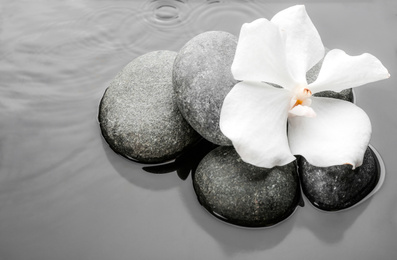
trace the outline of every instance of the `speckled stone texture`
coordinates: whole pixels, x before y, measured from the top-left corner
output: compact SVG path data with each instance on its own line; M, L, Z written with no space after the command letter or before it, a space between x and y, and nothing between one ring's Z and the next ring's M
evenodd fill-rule
M354 102L354 97L352 89L345 89L340 92L328 91L324 91L313 94L313 96L321 97L325 97L338 99L343 100L350 102Z
M133 60L117 75L105 92L100 104L98 117L103 136L114 151L130 159L148 163L158 163L172 159L188 146L198 140L199 136L184 119L178 109L172 84L172 67L177 53L169 51L156 51L148 53Z
M322 97L326 97L339 99L347 101L352 102L354 101L354 97L352 89L350 88L351 89L346 89L339 92L329 91L325 91L313 94L313 96ZM306 75L308 85L309 84L313 82L317 79L317 78L322 66L323 60L319 62L308 71Z
M220 131L219 124L220 112L224 99L227 94L237 82L233 77L231 73L231 68L237 44L237 38L229 33L218 31L209 31L201 34L195 37L185 44L178 54L174 64L173 77L174 88L177 94L177 101L181 112L185 118L198 133L208 140L219 145L231 145L231 141Z
M298 176L295 162L282 167L277 167L270 169L256 167L242 161L239 156L232 147L221 146L210 152L200 163L193 177L194 188L200 203L211 213L222 220L236 225L250 227L260 227L271 226L284 220L293 213L300 199L299 177Z
M363 165L353 170L351 165L342 165L327 167L316 167L310 164L302 157L299 161L299 169L303 193L314 206L320 209L328 211L336 211L348 208L359 202L374 189L379 179L379 166L375 155L370 148L367 148L364 159Z

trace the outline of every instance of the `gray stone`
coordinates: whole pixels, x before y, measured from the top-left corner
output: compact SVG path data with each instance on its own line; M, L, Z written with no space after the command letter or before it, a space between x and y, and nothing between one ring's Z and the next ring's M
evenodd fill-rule
M317 78L322 66L323 60L322 58L321 60L308 71L307 70L306 77L307 83L310 84L314 82Z
M99 111L99 121L103 136L114 151L130 159L148 163L154 163L163 162L174 158L186 148L197 140L199 136L183 118L178 109L172 84L172 69L174 60L177 52L165 51L156 51L148 53L133 60L117 75L105 92L101 101Z
M351 89L346 89L341 91L341 92L328 91L324 91L313 94L313 96L321 97L325 97L338 99L343 100L354 103L354 97L352 89L350 88Z
M174 64L173 77L174 88L177 94L177 102L181 112L185 118L198 133L208 140L219 145L231 145L231 141L220 131L219 124L220 112L224 99L227 94L237 82L233 77L231 73L231 65L233 61L237 43L237 38L227 32L213 31L200 34L185 44L183 48L179 51Z
M325 97L339 99L347 101L352 102L354 101L354 97L352 89L350 88L351 89L346 89L341 91L341 92L328 91L324 91L313 94L313 96L321 97ZM308 85L309 84L310 84L316 80L321 69L323 61L323 59L319 62L308 71L306 75Z
M310 164L302 157L299 161L299 167L302 189L305 195L314 206L320 209L328 211L336 211L348 208L359 202L369 194L375 187L379 179L379 166L375 155L370 148L367 148L362 166L358 167L353 171L351 165L339 165L328 167L317 167Z
M275 167L271 169L261 168L243 162L235 151L233 147L221 146L210 152L200 163L193 177L194 188L199 201L210 213L224 221L237 225L251 227L258 227L271 226L284 220L293 213L300 200L299 178L297 172L296 163L294 162L282 167Z

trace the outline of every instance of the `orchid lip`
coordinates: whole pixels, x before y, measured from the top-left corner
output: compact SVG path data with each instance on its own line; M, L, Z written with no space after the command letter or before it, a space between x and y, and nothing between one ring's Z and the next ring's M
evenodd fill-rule
M310 106L312 102L311 98L312 94L311 90L307 88L307 85L299 85L292 91L294 94L291 99L290 103L289 116L300 116L311 117L315 117L315 113L310 107Z
M310 106L311 102L311 101L310 97L312 96L312 92L307 88L303 88L298 91L297 94L295 94L291 100L291 104L293 104L291 108L292 109L297 106L299 105Z

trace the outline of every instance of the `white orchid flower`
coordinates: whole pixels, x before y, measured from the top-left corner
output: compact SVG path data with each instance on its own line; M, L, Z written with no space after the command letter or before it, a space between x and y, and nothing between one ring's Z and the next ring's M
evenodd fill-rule
M354 104L342 100L312 96L312 94L326 90L339 91L390 77L387 70L377 58L367 53L357 56L350 56L338 49L330 50L324 58L324 48L320 36L306 12L305 6L293 6L278 13L271 20L259 19L242 26L234 60L231 68L234 78L242 82L237 83L225 98L220 115L220 129L232 142L237 152L244 161L256 166L270 168L292 162L297 154L304 156L309 163L321 167L345 164L351 164L354 168L361 165L371 136L371 123L365 112ZM317 79L309 85L306 80L306 72L322 59L325 58ZM283 88L277 88L266 83L277 84Z

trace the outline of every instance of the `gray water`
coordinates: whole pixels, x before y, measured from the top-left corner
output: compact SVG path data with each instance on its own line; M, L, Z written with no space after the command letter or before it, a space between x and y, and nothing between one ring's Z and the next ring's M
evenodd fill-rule
M353 55L368 52L378 57L389 70L392 77L388 80L371 84L356 90L357 104L367 112L373 124L372 144L381 154L386 166L386 180L381 190L371 199L357 207L343 213L329 214L317 211L307 204L284 223L271 229L249 230L228 226L209 215L197 202L190 178L184 181L175 174L155 175L142 171L142 166L114 154L102 138L97 121L98 105L104 91L112 79L125 65L138 56L153 50L165 49L177 51L190 39L199 33L210 30L222 30L238 35L242 23L261 17L270 18L279 11L296 3L292 1L222 1L154 0L150 1L124 0L58 0L0 0L0 259L221 259L313 259L321 255L321 259L389 259L397 255L397 189L396 106L397 6L394 1L305 1L308 12L328 48L340 48Z

